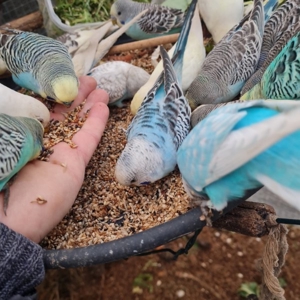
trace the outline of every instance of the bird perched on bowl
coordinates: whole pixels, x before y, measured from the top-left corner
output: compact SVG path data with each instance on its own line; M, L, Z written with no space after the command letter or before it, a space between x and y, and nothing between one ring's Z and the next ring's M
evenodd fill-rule
M248 190L264 186L290 204L300 210L300 154L299 150L300 144L300 124L299 120L300 110L300 103L295 101L254 100L240 103L230 103L214 110L193 128L180 147L177 154L177 161L182 177L185 189L192 199L199 201L202 207L211 206L218 210L222 210L231 201L243 197Z
M164 64L164 71L148 94L131 123L126 133L127 137L127 143L117 162L115 172L115 176L118 182L124 185L146 185L162 178L174 170L176 163L176 152L179 146L188 133L190 128L190 108L185 98L181 88L182 66L184 52L191 24L191 20L197 4L197 0L193 0L188 10L186 18L175 49L174 58L174 67L165 49L161 46L160 50Z
M1 97L0 104L0 114L6 114L12 116L19 116L31 118L34 118L41 122L44 127L48 127L50 120L50 113L47 107L40 101L32 97L17 92L1 84L0 85L0 93Z
M70 106L78 93L78 80L76 76L70 54L65 46L60 42L51 38L30 32L25 32L7 29L10 34L0 34L0 56L4 61L8 69L12 74L13 81L22 87L29 89L49 100L57 102L65 105Z
M254 72L259 59L264 29L265 19L277 4L277 0L269 0L268 4L271 7L265 11L261 0L255 0L253 9L249 15L243 18L243 20L231 30L222 39L207 56L203 63L200 71L198 75L194 80L186 92L186 96L191 106L192 110L202 104L227 102L233 100L239 93L246 81Z
M262 99L300 99L300 75L299 71L300 51L300 32L292 37L263 73L260 81L252 88L241 97L241 100L250 100L259 98Z
M300 31L300 2L296 0L288 0L275 11L270 18L266 24L265 29L260 57L255 73L249 78L242 89L241 94L243 95L253 88L256 84L260 82L265 71L275 58L285 46L288 42L296 33Z
M198 3L201 17L203 20L207 28L211 34L213 39L216 45L227 33L227 32L240 22L243 17L244 9L244 0L213 0L215 1L207 0L199 0Z
M110 13L113 23L121 27L127 23L143 10L148 9L147 13L142 16L139 21L131 26L126 30L126 34L134 40L139 40L151 38L159 36L163 34L170 34L180 32L185 16L185 11L147 3L141 3L130 0L116 0L111 7Z
M205 49L203 41L203 33L200 19L198 6L196 6L194 15L192 19L192 22L188 37L187 43L185 48L183 60L182 75L182 84L181 88L185 94L186 91L200 71L201 67L206 55ZM137 91L132 100L130 106L132 115L133 114L134 116L137 112L143 100L146 96L149 91L153 86L155 82L161 73L163 69L163 63L164 62L160 61L152 73L148 81ZM168 51L169 56L173 57L174 52L176 44Z
M9 186L12 179L28 162L38 157L42 150L43 144L43 135L44 129L41 123L36 119L24 117L15 117L0 113L0 130L1 134L0 139L0 151L1 155L0 166L0 191L4 192L4 212L6 216L9 198Z
M114 105L120 107L124 106L123 100L131 99L133 96L142 85L146 83L150 76L145 70L139 67L133 65L129 63L121 61L112 61L101 64L90 71L89 75L94 78L97 82L97 87L103 89L108 93L109 97L109 105Z

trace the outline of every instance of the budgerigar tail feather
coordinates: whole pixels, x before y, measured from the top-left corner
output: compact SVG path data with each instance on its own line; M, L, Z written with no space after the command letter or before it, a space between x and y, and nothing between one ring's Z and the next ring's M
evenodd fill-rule
M160 53L163 61L164 75L164 86L166 94L170 89L171 87L171 84L175 82L178 83L176 74L171 60L167 52L162 45L161 47L160 45Z
M177 75L177 79L181 87L182 83L182 73L183 59L186 46L188 39L189 33L191 26L196 7L198 5L198 1L197 0L193 0L190 5L185 16L185 19L175 48L172 61L174 66L175 72Z
M300 188L299 190L295 190L282 185L282 184L267 176L262 174L258 174L257 176L256 174L256 179L264 185L265 187L284 200L289 204L294 207L300 211L300 200L299 202L300 196Z
M177 75L177 79L181 87L182 67L184 53L184 50L186 46L191 25L194 12L197 4L198 4L197 0L193 0L189 7L185 16L185 18L184 23L182 28L171 60L174 66L175 71ZM162 71L160 75L157 79L154 85L149 91L147 95L151 94L154 91L163 83L164 77L164 71ZM146 96L144 100L149 98Z
M264 6L264 19L265 23L268 21L271 16L278 6L279 5L278 0L269 0Z
M254 21L257 26L261 36L263 36L264 28L264 9L263 5L262 0L254 0L254 6L249 19Z
M188 37L190 28L191 26L192 20L195 10L196 6L198 3L198 1L197 0L193 0L190 5L185 16L185 18L184 23L179 36L177 43L175 48L173 57L177 55L176 54L179 50L179 52L183 52L184 49L187 42Z

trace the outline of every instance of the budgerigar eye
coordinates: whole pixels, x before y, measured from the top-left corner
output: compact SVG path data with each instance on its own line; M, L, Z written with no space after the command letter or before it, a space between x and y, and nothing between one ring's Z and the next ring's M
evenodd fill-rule
M118 13L119 17L121 14L120 10Z
M47 100L51 101L55 101L55 99L51 97L47 96Z
M142 182L141 185L146 185L150 184L150 182Z
M131 180L131 184L135 183L136 181L137 180L133 179Z

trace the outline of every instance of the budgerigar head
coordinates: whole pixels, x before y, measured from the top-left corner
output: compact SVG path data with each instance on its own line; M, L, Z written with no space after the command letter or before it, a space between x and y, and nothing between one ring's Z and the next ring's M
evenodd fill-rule
M55 97L55 101L59 103L63 104L67 106L70 106L78 94L78 87L79 89L78 81L77 77L65 75L66 76L59 77L54 80L53 79L52 86Z
M130 186L130 185L141 186L149 184L158 180L165 176L162 171L163 169L163 164L162 155L158 148L152 143L142 138L136 137L129 141L126 146L118 160L116 165L115 174L116 180L123 185Z
M46 56L39 62L38 71L36 75L40 88L40 92L41 96L49 100L68 106L70 106L78 94L79 82L75 72L71 57L65 48L64 51L65 52L52 54L51 56Z
M134 2L132 6L132 1L120 0L116 0L112 5L110 10L110 14L112 22L114 25L118 25L120 27L124 25L129 22L132 18L140 12L140 11L135 13L135 6L139 3Z

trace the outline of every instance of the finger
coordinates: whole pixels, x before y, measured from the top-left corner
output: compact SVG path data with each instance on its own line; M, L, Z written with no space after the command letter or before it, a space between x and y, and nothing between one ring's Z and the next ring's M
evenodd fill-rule
M85 165L87 165L90 159L98 145L103 134L108 118L109 114L109 110L106 104L102 103L103 102L99 102L94 104L88 114L88 117L80 131L75 134L72 140L78 147L77 148L83 158Z
M91 92L96 88L97 84L94 78L87 76L81 76L79 79L79 89L77 97L69 108L61 104L57 104L54 108L54 112L52 113L51 114L51 118L58 120L62 120L64 119L63 114L64 113L71 111L86 99Z
M86 112L91 109L94 104L100 102L101 102L107 105L109 101L109 97L106 91L105 91L101 89L95 89L97 90L93 91L87 99L87 100L83 108L79 114L80 117L83 117Z
M106 104L108 101L108 95L103 90L99 90L99 89L92 92L88 97L86 104L86 112L89 108L88 116L83 126L74 136L72 140L77 146L77 148L73 149L67 144L62 142L54 146L54 153L50 157L49 162L59 162L67 165L71 164L74 165L74 156L82 156L83 161L85 165L87 164L100 141L102 135L108 118L109 112L108 108Z

